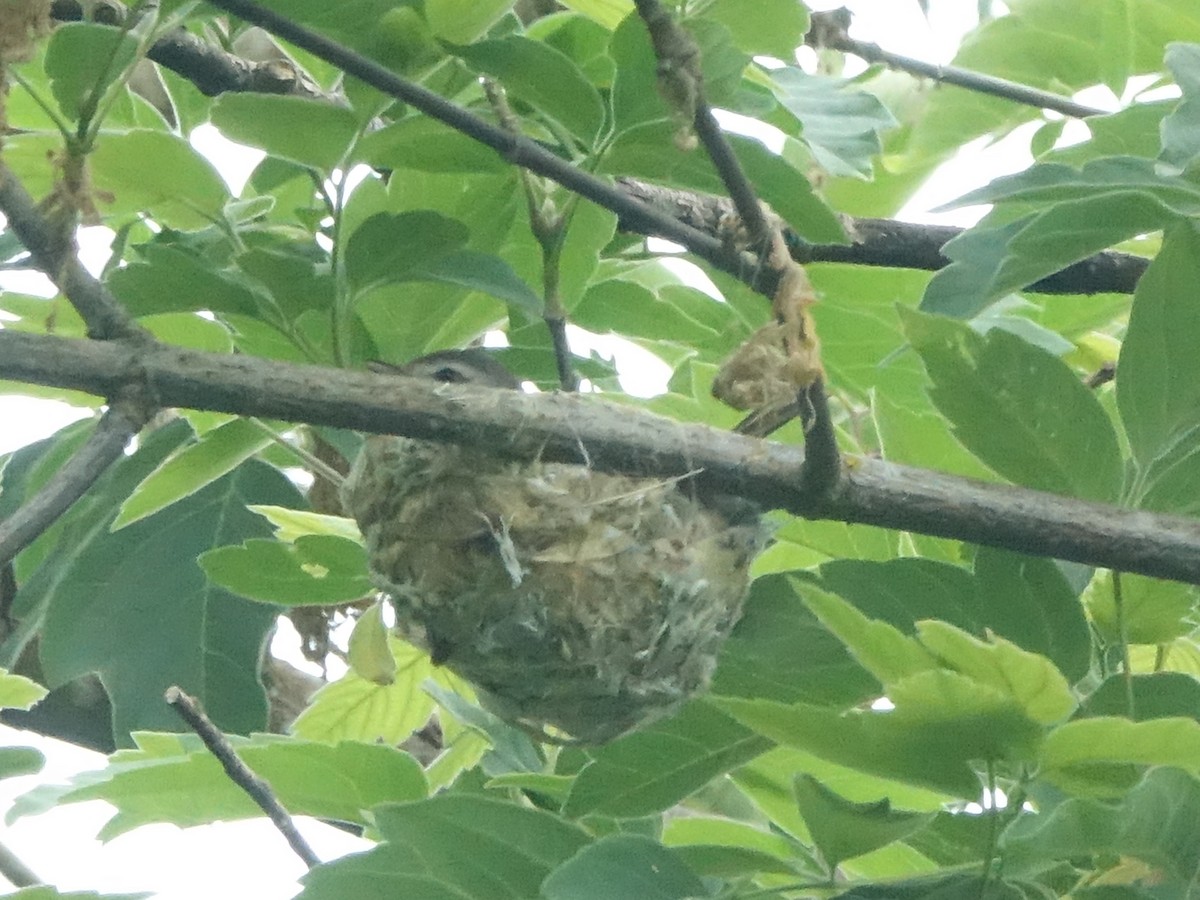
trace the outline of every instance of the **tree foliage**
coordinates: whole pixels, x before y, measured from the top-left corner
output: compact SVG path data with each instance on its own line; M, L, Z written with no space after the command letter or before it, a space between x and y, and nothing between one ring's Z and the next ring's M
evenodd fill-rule
M0 547L5 549L0 695L8 720L113 752L105 770L25 794L10 819L97 797L117 807L103 838L158 821L187 825L263 814L162 698L172 684L192 693L285 810L359 826L377 846L310 870L301 898L970 897L1185 898L1200 878L1200 653L1195 618L1200 563L1200 305L1200 13L1191 1L1016 0L965 36L954 66L1000 83L935 84L878 65L842 78L842 51L871 52L795 0L695 0L668 6L699 46L704 101L757 121L753 136L728 135L735 163L774 212L821 299L813 311L844 480L816 498L779 489L773 544L759 559L743 619L724 647L711 691L672 716L601 747L545 746L477 705L470 687L388 632L371 593L362 541L331 486L361 442L327 410L292 402L288 421L261 421L243 358L353 370L504 335L495 357L545 392L580 378L607 401L726 431L741 417L710 396L718 366L773 315L757 271L728 264L746 247L725 194L730 171L691 144L695 97L673 97L644 19L624 0L271 1L265 6L365 58L351 76L291 33L278 41L205 3L166 1L136 8L59 2L0 8L0 62L7 77L0 183L5 269L41 268L60 294L1 293L0 372L6 392L68 400L97 414L6 457L2 474ZM958 199L991 211L944 245L946 232L884 222L952 155L1030 125L1031 165ZM610 358L566 350L565 323L642 347L670 368L667 391L646 400L627 395ZM266 649L281 614L292 618L313 661L343 641L350 671L313 691ZM203 125L264 153L243 188L233 189L188 139ZM1057 99L1100 84L1122 99L1115 111L1084 116L1085 139L1066 141ZM77 225L107 225L115 235L99 283L90 282L71 249ZM15 746L0 753L3 776L38 770L37 753ZM146 369L82 351L84 336L141 357ZM596 406L584 399L562 441L582 443ZM807 437L796 421L770 437L777 459ZM598 465L637 470L638 458L594 446ZM158 410L190 378L197 409ZM685 244L689 268L645 238L664 234ZM805 36L824 47L808 69L793 62Z

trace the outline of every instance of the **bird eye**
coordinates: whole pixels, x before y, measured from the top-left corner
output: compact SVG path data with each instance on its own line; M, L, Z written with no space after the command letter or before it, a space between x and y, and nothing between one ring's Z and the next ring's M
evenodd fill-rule
M468 380L467 376L461 371L453 367L447 367L438 368L433 374L433 379L447 383L462 383Z

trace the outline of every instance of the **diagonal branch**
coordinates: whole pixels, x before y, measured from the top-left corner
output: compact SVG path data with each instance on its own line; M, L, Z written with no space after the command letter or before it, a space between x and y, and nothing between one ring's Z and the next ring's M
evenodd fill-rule
M832 497L812 496L800 482L804 456L800 448L753 439L704 426L684 424L577 395L536 395L414 380L399 383L395 377L278 362L244 356L213 354L156 344L134 347L112 342L83 341L0 331L0 377L109 395L128 384L144 384L161 404L452 442L518 458L591 463L596 469L657 477L681 477L700 469L700 488L735 495L800 515L906 530L1200 585L1200 521L1118 508L1001 484L992 484L866 458L853 458Z
M824 47L855 55L871 63L877 63L921 77L1042 109L1050 110L1075 118L1104 115L1105 111L1079 103L1068 97L1032 88L1023 84L957 67L932 64L884 50L875 43L859 41L850 37L848 33L850 14L844 8L836 10L812 13L812 25L805 41L815 48Z
M137 434L153 414L154 408L145 402L140 385L131 382L127 387L122 388L87 440L36 494L0 523L0 566L5 565L38 537L87 492L113 462L120 459L129 440Z

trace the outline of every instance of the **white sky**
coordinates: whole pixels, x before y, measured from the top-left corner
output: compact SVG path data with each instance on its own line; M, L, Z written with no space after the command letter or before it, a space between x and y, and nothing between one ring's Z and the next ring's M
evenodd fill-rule
M63 808L7 826L0 825L0 840L36 871L65 890L153 891L166 900L206 900L214 896L254 897L258 900L280 900L293 896L302 867L280 837L265 821L222 824L183 831L168 825L144 828L101 846L93 837L109 814L107 806L98 802ZM949 62L962 34L975 24L975 3L967 0L933 0L928 23L913 0L836 0L809 4L818 10L847 5L856 13L853 36L932 62ZM948 221L928 210L1000 174L1021 169L1029 163L1026 133L979 152L978 148L952 162L906 208L901 216L911 221ZM103 757L72 746L0 727L0 745L35 745L50 758L43 774L0 782L0 809L16 796L40 783L59 781L74 772L103 767ZM0 396L0 454L51 434L81 413L58 403ZM234 190L240 189L259 156L230 146L209 128L196 135L196 145L218 163ZM320 823L302 820L301 828L323 857L330 858L365 844ZM664 373L647 368L639 353L620 356L619 364L642 372L641 392L655 390ZM108 243L102 236L85 241L85 263L96 272L105 259ZM4 278L8 289L51 294L44 280ZM967 225L979 212L958 213L951 221Z

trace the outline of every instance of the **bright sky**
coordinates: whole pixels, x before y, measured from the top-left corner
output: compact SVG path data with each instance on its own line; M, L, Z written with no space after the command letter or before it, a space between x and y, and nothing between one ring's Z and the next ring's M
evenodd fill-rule
M67 890L152 891L165 900L206 900L213 896L254 897L258 900L280 900L293 896L302 865L265 821L222 824L182 831L171 826L145 827L102 846L93 838L110 813L108 805L96 802L63 808L0 828L0 840L37 872ZM838 0L808 4L818 10L847 5L855 12L853 36L932 62L949 62L962 34L975 24L975 4L961 0L931 0L928 23L915 0ZM916 197L901 216L911 221L947 221L946 217L932 215L928 210L1000 174L1021 169L1029 163L1026 133L982 151L975 150L948 164L931 186ZM51 434L80 415L80 411L58 403L0 396L0 454ZM43 774L0 781L0 805L40 783L59 781L75 772L102 767L103 757L78 748L0 727L0 745L38 745L50 759ZM210 128L197 133L195 144L216 162L233 188L239 190L259 155L231 146ZM301 829L325 859L365 844L320 823L302 820ZM107 236L93 228L83 243L85 263L96 272L107 255ZM635 353L620 357L619 364L642 372L641 391L653 391L664 374L646 368ZM52 295L43 279L4 277L4 288ZM966 225L979 213L959 213L952 221Z

